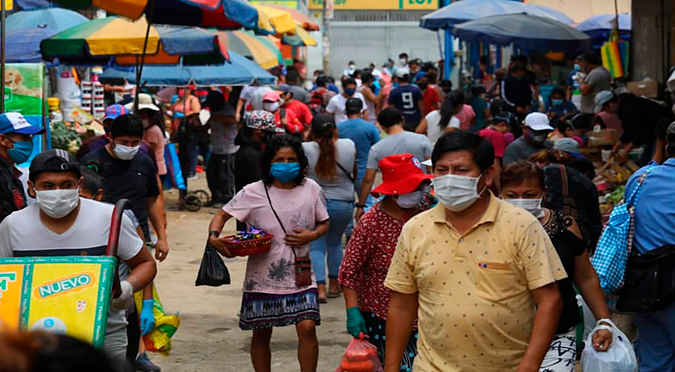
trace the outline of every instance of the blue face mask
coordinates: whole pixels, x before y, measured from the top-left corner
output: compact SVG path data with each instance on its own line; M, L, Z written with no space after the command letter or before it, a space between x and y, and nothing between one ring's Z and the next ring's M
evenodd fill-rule
M552 102L553 105L556 106L562 105L564 102L564 100L560 99L553 99Z
M392 83L393 87L398 87L401 85L397 82L394 82Z
M300 167L299 163L272 163L270 171L270 175L274 178L283 183L287 183L292 181L296 179L299 175Z
M356 90L354 89L345 89L344 91L347 95L351 97L352 96L354 95Z
M14 141L14 148L8 150L8 154L15 164L20 164L26 162L29 158L33 150L33 141Z
M575 64L574 66L574 70L576 71L580 71L581 69L581 68L580 64Z

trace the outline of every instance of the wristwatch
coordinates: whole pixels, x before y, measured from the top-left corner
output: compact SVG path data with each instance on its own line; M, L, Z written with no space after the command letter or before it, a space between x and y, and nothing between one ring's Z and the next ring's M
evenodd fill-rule
M217 231L214 230L209 232L209 237L212 236L219 237L220 233L221 232Z
M362 204L356 204L355 206L358 208L365 209L366 207L366 205Z

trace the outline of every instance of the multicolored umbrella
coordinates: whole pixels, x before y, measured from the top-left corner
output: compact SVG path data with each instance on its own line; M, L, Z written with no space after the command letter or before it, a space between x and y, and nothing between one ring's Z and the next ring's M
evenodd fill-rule
M41 48L43 57L50 60L56 58L64 60L87 62L98 59L108 59L112 56L131 56L132 63L117 62L121 64L136 64L136 57L143 54L148 25L144 18L134 21L129 21L119 17L107 17L87 22L64 31L42 41ZM194 27L162 26L151 26L148 33L145 64L177 64L181 56L188 55L205 55L214 54L221 58L227 58L226 46L212 32Z
M275 31L266 15L260 15L258 10L245 0L50 0L65 7L78 8L86 8L93 6L103 9L110 13L136 20L145 14L155 24L181 25L234 30L244 28L259 31L263 33L274 33Z
M309 32L304 29L299 25L295 29L295 34L284 34L281 39L282 43L288 45L299 47L304 46L318 46L317 41L311 36Z
M269 69L283 64L283 58L281 52L274 42L266 37L262 36L257 36L248 31L223 31L216 34L226 46L228 51L232 51L252 59L264 69Z
M259 15L263 14L267 16L276 34L294 33L296 28L295 20L294 19L289 11L266 5L253 5L259 11Z
M265 4L266 7L274 8L285 11L290 13L294 20L301 25L302 29L309 31L319 31L319 26L307 15L298 10L289 8L279 5L269 4Z

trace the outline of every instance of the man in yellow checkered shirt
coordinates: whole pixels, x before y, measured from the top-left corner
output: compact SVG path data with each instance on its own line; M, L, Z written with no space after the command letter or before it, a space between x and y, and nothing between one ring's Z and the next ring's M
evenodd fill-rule
M418 354L413 372L475 372L498 371L537 372L554 336L562 307L562 301L556 282L567 276L555 249L541 225L532 215L495 197L488 189L493 183L492 167L494 156L491 144L478 136L467 132L452 132L439 139L432 154L434 174L433 185L440 204L434 208L413 218L404 227L385 284L394 291L388 310L388 326L386 330L386 351L385 372L399 372L400 359L415 318L419 318Z

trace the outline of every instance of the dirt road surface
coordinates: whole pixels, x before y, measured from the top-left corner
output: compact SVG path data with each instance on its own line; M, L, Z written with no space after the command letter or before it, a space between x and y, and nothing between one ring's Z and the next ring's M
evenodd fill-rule
M216 209L203 208L198 212L168 211L168 237L171 251L166 261L158 265L158 274L155 282L164 307L169 313L180 312L181 326L173 338L173 350L167 358L151 352L150 358L166 372L254 371L250 362L249 351L251 332L241 331L238 326L238 317L241 301L241 292L246 260L242 258L224 259L232 278L232 285L217 287L195 287L195 281L207 237L209 223ZM344 301L340 298L321 306L322 325L317 328L320 347L318 372L334 372L351 337L346 333ZM294 327L276 328L271 342L272 356L272 371L300 371L297 361L297 339ZM205 176L202 172L199 180L191 182L190 189L206 189ZM177 192L166 191L165 196L169 208L177 204ZM234 221L229 221L225 228L225 233L235 231Z

